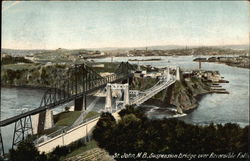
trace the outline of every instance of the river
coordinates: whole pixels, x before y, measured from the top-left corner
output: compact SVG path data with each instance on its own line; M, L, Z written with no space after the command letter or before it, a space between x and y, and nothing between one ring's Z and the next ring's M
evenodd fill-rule
M209 63L202 63L202 69L207 70L218 70L223 77L230 82L222 85L223 89L224 88L231 93L229 94L211 94L203 96L201 100L197 109L183 117L178 118L186 122L194 124L208 124L212 122L217 123L226 123L228 122L237 123L242 126L245 126L249 124L249 69L238 68L225 65L221 64ZM21 113L23 108L33 109L39 106L42 97L44 92L43 90L35 90L19 88L1 88L1 120ZM167 57L161 56L163 57L144 57L145 59L158 58L162 59L159 61L141 61L139 65L150 65L158 67L163 67L167 65L177 65L184 69L198 69L198 63L191 61L195 58L191 56ZM11 147L12 140L13 134L14 126L13 124L8 126L1 129L2 130L3 140L5 148L5 151ZM141 57L117 57L113 58L114 63L115 62L127 61L129 59L144 59ZM112 60L109 58L103 58L101 59L95 59L95 61L100 62L109 62ZM167 115L163 112L164 113L154 113L159 118L165 117ZM62 111L62 108L57 108L54 112L58 112ZM104 104L104 99L100 101ZM130 63L139 63L133 61Z

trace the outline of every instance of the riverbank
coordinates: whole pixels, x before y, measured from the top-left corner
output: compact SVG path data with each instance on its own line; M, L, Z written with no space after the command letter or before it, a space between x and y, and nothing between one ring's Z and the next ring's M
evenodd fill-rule
M228 94L230 93L220 86L220 83L228 83L228 81L224 80L217 71L193 71L191 72L183 72L181 81L177 81L172 85L166 89L157 94L153 97L144 103L145 105L150 106L156 106L161 108L157 110L165 110L165 113L169 109L176 109L174 113L173 110L170 110L170 113L175 114L190 113L199 106L199 102L201 101L203 97L209 94L217 93L222 94ZM134 78L132 86L141 86L149 88L151 83L152 85L156 80L145 80L145 78L140 80L139 78ZM151 109L149 107L148 111Z
M50 88L45 87L36 86L28 85L21 85L7 84L3 84L2 83L1 88L10 88L23 89L36 90L36 89L39 90L46 90Z
M127 61L159 61L163 59L160 58L154 58L150 59L130 59Z
M223 57L219 56L221 57L217 57L201 58L197 58L192 61L208 62L217 63L225 64L229 66L244 68L250 69L250 56L237 56Z

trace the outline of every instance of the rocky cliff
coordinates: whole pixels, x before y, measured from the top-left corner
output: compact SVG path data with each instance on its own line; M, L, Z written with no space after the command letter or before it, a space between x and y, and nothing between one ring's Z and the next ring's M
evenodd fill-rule
M176 106L179 111L183 111L183 112L191 110L197 107L198 103L197 95L198 96L207 93L209 93L210 89L210 87L207 83L203 82L200 78L192 77L194 78L189 78L182 81L175 81L177 82L166 89L157 94L152 98L145 103L148 104L153 104L158 106L165 107L172 105ZM130 88L133 89L143 89L150 88L157 80L150 78L133 78L133 80Z
M1 85L4 86L22 86L41 87L45 87L53 85L56 82L62 78L67 75L68 71L67 72L67 67L64 65L50 65L46 66L32 63L33 64L16 64L6 65L2 66L1 73Z
M187 111L196 108L198 104L197 96L207 93L209 93L210 89L209 85L204 82L202 82L202 80L195 77L182 81L178 81L172 86L174 86L170 92L172 92L172 94L170 100L170 104L172 104L182 109L182 111Z

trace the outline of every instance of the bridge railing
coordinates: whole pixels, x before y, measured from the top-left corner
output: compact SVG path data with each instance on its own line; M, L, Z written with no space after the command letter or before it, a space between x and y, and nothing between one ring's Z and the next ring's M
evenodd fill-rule
M144 102L163 89L164 89L168 86L175 82L176 80L175 76L171 76L170 78L165 77L167 78L164 80L162 79L157 82L154 86L142 92L139 92L139 95L135 96L137 97L132 97L130 103L131 104L140 104Z

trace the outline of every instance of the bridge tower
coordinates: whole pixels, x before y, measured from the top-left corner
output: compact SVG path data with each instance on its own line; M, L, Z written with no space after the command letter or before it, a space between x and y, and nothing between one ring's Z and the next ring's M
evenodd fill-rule
M180 75L180 67L177 67L176 70L176 80L180 81L181 80Z
M124 106L127 105L129 105L129 84L128 83L124 85Z
M163 76L167 78L168 81L170 78L170 68L168 67L167 69L163 71Z
M110 111L108 112L112 113L112 90L123 90L124 92L124 94L123 101L118 101L119 103L123 103L123 107L124 109L125 105L128 105L129 103L129 85L128 83L124 84L112 84L108 83L106 87L106 96L105 107L105 111ZM117 111L117 106L116 109Z

